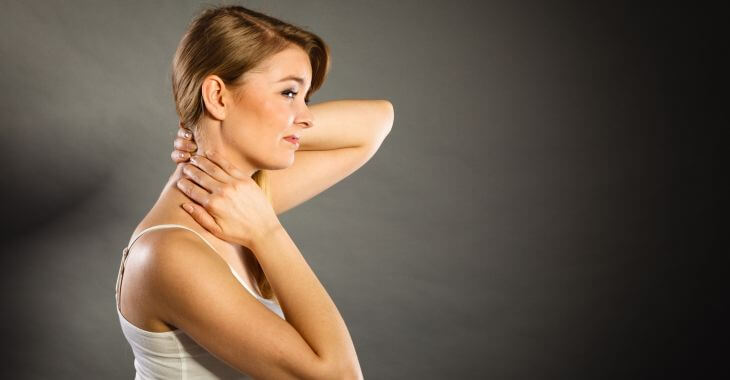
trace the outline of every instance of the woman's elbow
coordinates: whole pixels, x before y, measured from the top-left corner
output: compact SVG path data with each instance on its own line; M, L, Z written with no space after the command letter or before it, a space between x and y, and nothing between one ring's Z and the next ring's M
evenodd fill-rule
M389 133L392 127L394 119L394 108L391 102L387 100L379 100L382 104L384 116L383 114L383 126L386 131L386 134Z
M334 378L346 380L363 380L363 375L359 363L355 362L355 363L350 365L341 367L337 372L336 370L336 375Z
M378 109L376 122L376 126L373 130L372 139L371 143L378 146L382 143L390 132L391 131L394 119L394 109L392 103L386 100L377 100L378 104Z

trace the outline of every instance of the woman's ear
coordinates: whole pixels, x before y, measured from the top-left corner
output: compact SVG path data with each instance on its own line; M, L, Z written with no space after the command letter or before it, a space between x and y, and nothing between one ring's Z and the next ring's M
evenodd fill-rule
M221 78L215 75L210 75L205 78L201 87L201 92L205 108L213 118L220 120L224 120L226 116L226 99L223 98L226 91L225 83L221 79Z

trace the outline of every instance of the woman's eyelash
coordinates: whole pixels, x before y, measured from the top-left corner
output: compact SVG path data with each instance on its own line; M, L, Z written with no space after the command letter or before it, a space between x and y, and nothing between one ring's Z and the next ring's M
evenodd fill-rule
M282 94L287 96L288 98L293 99L293 97L289 97L288 94L292 94L295 96L299 93L294 91L290 89L283 92L282 93ZM307 98L304 99L306 105L308 105L310 104L310 100Z

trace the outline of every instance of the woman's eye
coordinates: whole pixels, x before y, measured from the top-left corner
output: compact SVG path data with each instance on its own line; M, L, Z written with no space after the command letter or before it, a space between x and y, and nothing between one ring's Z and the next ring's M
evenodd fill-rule
M299 93L297 92L295 92L291 90L286 90L288 91L284 91L282 94L292 99ZM289 97L288 94L292 94L295 96L293 97Z

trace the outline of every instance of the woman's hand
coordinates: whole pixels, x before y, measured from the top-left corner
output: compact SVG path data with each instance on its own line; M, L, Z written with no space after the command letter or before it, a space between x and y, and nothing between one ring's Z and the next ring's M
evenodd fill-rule
M183 204L183 208L204 228L220 239L245 246L253 250L253 245L268 234L281 226L272 206L261 189L252 178L248 177L218 154L206 151L208 158L196 155L191 157L190 162L184 165L183 170L184 177L177 181L177 187L194 202Z
M179 122L179 129L176 137L174 141L174 149L171 155L172 160L176 163L186 162L197 149L197 147L194 141L192 132L184 127L183 123Z

